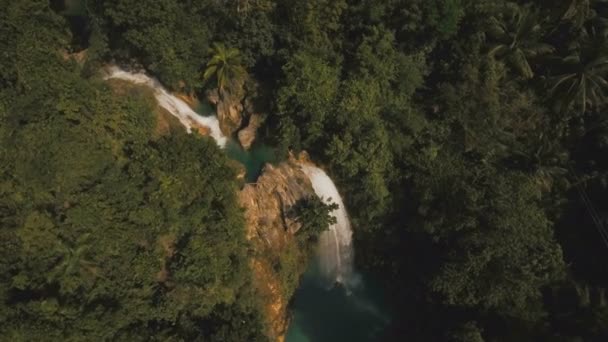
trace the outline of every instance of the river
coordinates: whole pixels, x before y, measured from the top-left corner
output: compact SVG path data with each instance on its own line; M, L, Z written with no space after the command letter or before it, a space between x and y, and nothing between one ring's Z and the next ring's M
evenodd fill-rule
M320 242L307 270L302 277L300 285L293 298L291 308L292 316L286 340L290 342L333 342L337 341L364 342L377 340L379 334L388 323L389 319L382 307L381 291L374 290L373 282L357 272L353 268L354 256L352 241L352 232L346 208L334 183L323 170L311 164L303 164L302 169L311 181L315 193L325 201L338 204L339 208L332 213L338 219L319 238ZM255 182L266 163L276 163L278 159L273 148L257 142L249 151L243 150L238 143L222 134L218 121L207 105L200 104L193 110L182 100L171 94L155 79L143 73L132 73L113 66L108 68L106 78L116 78L147 86L154 90L155 97L161 106L179 119L189 133L194 125L209 126L211 135L229 157L243 164L246 169L246 182Z

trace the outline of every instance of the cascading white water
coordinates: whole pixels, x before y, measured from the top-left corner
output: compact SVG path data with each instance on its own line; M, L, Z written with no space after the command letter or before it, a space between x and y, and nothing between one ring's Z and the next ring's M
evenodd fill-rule
M322 169L306 164L302 164L302 170L309 178L316 194L326 203L335 203L340 207L331 213L338 221L329 227L329 229L321 234L318 249L320 269L324 277L329 281L341 283L347 287L354 286L357 281L353 269L353 257L352 232L348 216L342 199L335 185L331 179Z
M168 111L173 115L178 118L181 123L186 127L188 133L191 132L193 125L207 126L210 130L210 134L216 141L220 147L224 147L227 141L227 139L221 131L217 117L213 116L202 116L197 113L186 103L182 100L168 92L159 81L143 73L134 73L123 70L116 66L111 66L107 68L107 75L104 79L119 79L131 82L137 84L145 85L154 90L154 95L160 106Z
M337 222L329 227L329 229L321 234L318 249L319 263L323 277L332 283L338 282L348 288L354 287L358 282L358 278L353 269L353 258L352 231L346 210L341 197L335 185L328 175L321 169L309 164L301 164L302 170L309 178L316 194L327 203L335 203L340 207L332 213ZM220 147L225 147L227 139L221 132L218 119L214 116L201 116L194 111L182 100L168 92L159 81L143 73L126 71L116 66L111 66L106 69L107 73L105 79L119 79L146 86L154 90L154 95L160 106L179 119L190 134L193 126L199 125L208 127L211 135Z

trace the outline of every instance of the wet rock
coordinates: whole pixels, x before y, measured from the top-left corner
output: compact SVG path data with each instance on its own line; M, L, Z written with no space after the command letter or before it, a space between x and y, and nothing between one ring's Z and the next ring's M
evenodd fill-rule
M304 160L291 156L289 160L276 166L267 164L256 183L245 185L239 194L239 202L245 210L246 230L247 239L251 242L255 252L250 262L253 275L253 283L265 304L264 312L268 328L266 334L272 341L283 341L285 336L288 324L287 311L287 305L292 294L284 286L284 279L288 276L299 278L300 274L285 274L281 272L303 272L304 269L277 270L274 265L280 264L281 256L290 251L296 250L306 260L305 252L299 250L295 235L302 225L288 214L289 210L298 200L315 195L311 182L301 169L300 164Z
M262 122L262 117L258 114L252 114L249 119L248 125L243 129L238 132L238 138L241 145L246 150L250 148L254 141L256 137L257 130L260 126Z
M249 239L259 238L270 248L282 245L286 237L295 234L301 225L297 222L287 217L286 213L298 200L315 195L310 181L300 167L300 161L294 157L290 157L288 161L282 163L277 166L266 164L261 175L255 183L246 185L241 191L239 195L240 204L245 208L245 217L247 224Z
M241 102L243 98L243 94L240 92L230 92L226 90L219 91L215 89L207 93L207 98L216 108L216 114L220 124L220 128L225 136L230 136L236 132L241 127L242 119L243 106Z

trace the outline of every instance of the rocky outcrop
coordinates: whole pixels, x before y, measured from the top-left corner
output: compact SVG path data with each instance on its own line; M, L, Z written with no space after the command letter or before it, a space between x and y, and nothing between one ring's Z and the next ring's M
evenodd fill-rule
M263 121L263 115L260 114L260 108L264 106L258 101L260 97L258 93L259 85L254 82L241 80L222 90L214 89L206 93L207 99L216 109L216 115L220 124L220 128L225 136L230 136L238 132L238 139L244 149L249 149L253 143L256 137L256 133Z
M254 141L256 137L256 133L262 122L262 117L258 114L252 114L249 119L248 125L243 129L238 132L238 138L241 145L246 150L250 148Z
M240 92L219 91L215 89L207 93L207 98L211 104L215 105L216 109L216 114L220 124L220 128L224 135L230 136L236 132L241 127L243 107L242 102L244 95Z
M246 209L245 214L248 230L248 238L261 240L269 247L274 248L283 244L283 240L289 235L293 235L299 228L299 223L288 217L287 213L290 207L294 205L300 199L315 195L310 181L299 165L299 159L291 155L288 160L276 166L266 164L262 173L256 183L246 185L240 193L239 198L241 205Z
M188 120L192 129L192 130L197 132L201 135L203 136L207 136L211 134L211 129L207 126L201 124L195 121L190 119L191 120Z
M262 174L255 184L247 184L239 194L239 202L245 210L245 216L247 231L247 238L252 244L255 250L254 256L251 260L251 267L253 275L252 281L264 303L267 326L266 334L272 341L283 341L287 327L287 305L293 290L286 285L284 279L291 277L299 277L304 268L293 270L275 266L280 265L284 256L296 254L299 259L304 260L308 258L299 248L294 235L300 228L301 224L289 215L289 210L297 201L315 195L309 179L300 168L299 164L306 156L302 155L298 158L290 156L289 160L276 166L266 165Z
M174 95L189 105L193 109L198 107L199 106L199 102L197 98L193 92L178 92L180 93L175 93ZM180 80L180 87L186 87L181 85L181 82L184 82Z

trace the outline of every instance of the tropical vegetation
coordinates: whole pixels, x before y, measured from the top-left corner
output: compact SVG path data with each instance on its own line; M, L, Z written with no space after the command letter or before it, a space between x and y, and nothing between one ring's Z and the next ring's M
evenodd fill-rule
M206 136L157 133L156 109L150 95L143 90L101 81L98 69L109 62L145 69L173 91L204 93L214 88L229 88L233 82L251 82L257 91L246 94L266 116L258 138L284 152L305 150L334 178L349 210L355 237L357 267L377 279L389 301L392 323L377 335L380 341L599 341L608 340L608 263L608 233L605 223L608 211L608 125L604 114L608 107L608 2L601 0L388 0L261 0L237 1L111 0L89 1L0 0L0 340L182 340L263 341L263 320L250 279L243 218L234 196L239 187L226 156ZM314 199L294 209L303 220L326 225L328 209ZM299 240L312 242L323 227L311 224Z

